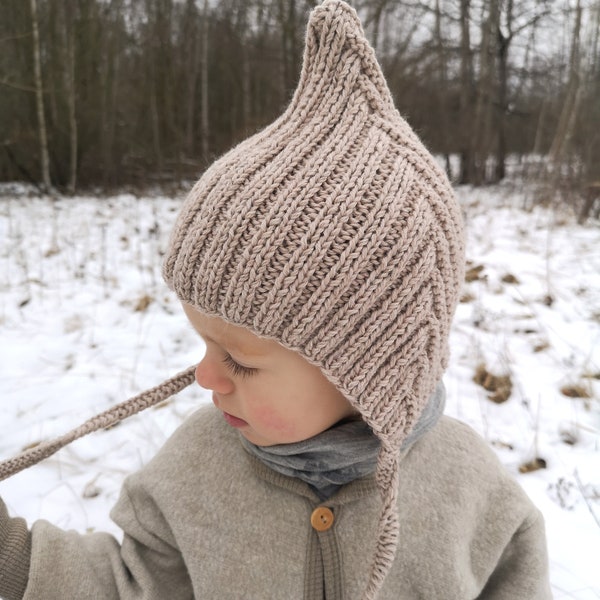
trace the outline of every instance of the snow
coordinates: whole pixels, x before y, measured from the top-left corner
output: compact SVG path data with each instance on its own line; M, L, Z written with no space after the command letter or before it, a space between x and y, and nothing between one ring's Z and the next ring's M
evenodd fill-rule
M579 226L567 211L540 207L528 209L525 191L509 185L482 189L458 188L468 232L468 266L479 268L465 285L451 336L452 359L445 381L448 395L446 412L464 421L480 432L542 511L546 520L554 598L599 599L598 558L600 551L600 229L596 221ZM140 198L125 194L109 197L44 198L17 184L0 189L0 414L3 430L0 440L0 458L8 458L30 445L61 435L93 415L160 382L199 360L203 348L160 276L161 256L167 244L169 230L182 199L153 195ZM32 521L42 517L62 527L81 531L104 530L121 535L108 516L124 478L151 458L178 424L200 404L211 401L207 393L193 385L171 400L121 424L78 441L42 463L0 484L0 493L12 512ZM508 376L513 387L509 399L498 405L487 398L491 394L472 380L479 364L492 375ZM523 473L519 469L537 458L545 460L546 468ZM560 390L575 385L589 397L567 397Z

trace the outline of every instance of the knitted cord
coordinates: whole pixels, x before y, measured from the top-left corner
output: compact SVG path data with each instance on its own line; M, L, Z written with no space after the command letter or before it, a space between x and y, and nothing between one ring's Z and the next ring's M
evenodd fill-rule
M0 462L0 482L52 455L62 448L76 440L95 431L113 426L127 418L161 402L184 389L194 381L195 375L195 364L162 383L91 418L78 427L55 439L47 441L26 450L14 457Z
M396 448L382 445L379 456L376 474L376 478L381 492L382 504L378 528L378 535L374 555L372 559L369 578L366 591L363 596L364 600L375 600L393 563L398 545L400 525L397 508L397 502L399 482L399 471L400 455Z

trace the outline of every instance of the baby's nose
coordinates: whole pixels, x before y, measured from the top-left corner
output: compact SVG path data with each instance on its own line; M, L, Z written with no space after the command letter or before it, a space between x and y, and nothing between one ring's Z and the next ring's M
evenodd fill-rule
M214 360L211 360L206 357L197 365L195 372L195 377L196 381L202 388L214 391L221 394L229 394L233 389L233 383L227 375L224 364L216 364Z

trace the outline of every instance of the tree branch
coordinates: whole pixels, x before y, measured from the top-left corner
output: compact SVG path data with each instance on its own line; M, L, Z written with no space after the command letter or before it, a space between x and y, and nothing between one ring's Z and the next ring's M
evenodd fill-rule
M0 43L3 43L9 41L20 39L31 36L33 32L27 32L25 33L21 33L0 38Z
M0 79L0 85L2 85L23 91L31 92L35 92L36 91L34 87L32 87L12 82L5 79Z

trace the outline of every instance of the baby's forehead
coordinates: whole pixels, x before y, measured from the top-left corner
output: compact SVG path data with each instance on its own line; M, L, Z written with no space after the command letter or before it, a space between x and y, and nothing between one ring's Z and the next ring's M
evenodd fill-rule
M217 316L206 314L184 303L183 307L188 318L196 330L205 340L215 342L229 350L250 356L260 356L283 348L277 341L260 337L248 329L233 324Z
M238 353L250 356L262 356L282 347L275 341L259 337L249 330L245 328L234 325L224 320L214 317L219 320L213 324L212 330L217 338L230 350L234 350Z

